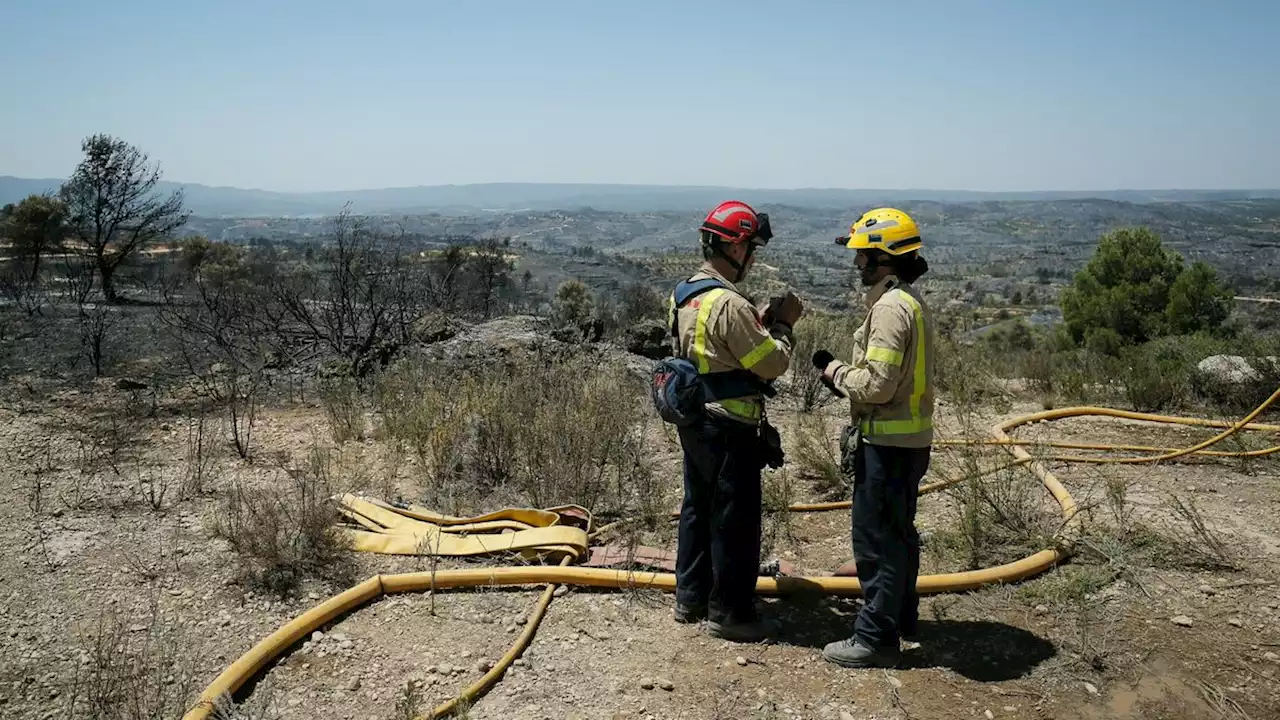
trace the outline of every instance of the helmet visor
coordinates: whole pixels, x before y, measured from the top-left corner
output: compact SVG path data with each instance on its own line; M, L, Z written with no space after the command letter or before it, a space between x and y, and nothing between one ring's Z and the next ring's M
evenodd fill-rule
M773 237L769 217L767 213L757 213L758 225L758 229L750 241L754 244L763 246L768 244L769 240Z

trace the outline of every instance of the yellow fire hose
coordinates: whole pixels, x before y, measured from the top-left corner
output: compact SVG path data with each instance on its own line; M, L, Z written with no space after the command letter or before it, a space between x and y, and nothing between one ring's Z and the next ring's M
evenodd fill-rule
M1138 413L1099 407L1070 407L1017 417L992 427L993 440L953 441L938 444L996 445L1005 448L1016 460L982 474L1026 464L1059 504L1064 522L1053 547L1004 565L972 571L918 576L917 589L921 595L973 590L991 584L1017 581L1046 571L1069 555L1080 526L1075 499L1040 460L1088 463L1154 463L1199 454L1221 457L1257 457L1280 452L1280 445L1256 451L1216 452L1205 449L1243 430L1280 432L1280 426L1252 423L1280 397L1280 388L1239 423ZM560 566L538 565L458 569L374 576L308 610L264 638L224 670L207 687L183 720L208 720L219 698L232 695L286 650L332 620L386 594L467 587L547 584L516 643L486 674L452 700L434 709L427 718L445 717L489 690L527 647L550 602L556 584L609 588L644 588L675 591L675 575L667 573L566 566L580 554L576 531L589 538L588 529L566 526L521 529L519 522L505 517L458 519L418 512L417 519L433 520L440 531L426 537L445 545L449 533L459 526L472 530L511 530L496 537L507 537L537 530L552 531L544 540L559 554ZM1012 440L1007 433L1029 423L1084 416L1101 416L1158 423L1223 428L1223 433L1186 448L1172 449L1127 445L1048 444ZM759 577L755 590L762 595L782 595L805 592L850 596L861 593L858 578L835 576L803 577ZM1024 448L1029 445L1107 451L1157 452L1147 456L1112 458L1067 455L1036 459ZM407 533L402 521L372 513L379 518L359 523L382 544L381 534ZM792 511L817 511L849 508L851 502L792 504ZM523 554L539 549L508 538L506 547ZM966 478L923 485L921 493L932 492ZM492 552L495 546L483 543L482 552ZM394 539L392 546L405 542Z

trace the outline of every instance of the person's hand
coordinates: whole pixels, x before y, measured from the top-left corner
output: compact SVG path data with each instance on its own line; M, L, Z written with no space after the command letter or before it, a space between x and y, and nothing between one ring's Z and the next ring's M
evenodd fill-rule
M838 365L833 362L825 366L823 373L823 378L830 384L834 382L835 371L838 369Z
M833 354L826 350L819 350L812 356L812 363L814 367L822 371L822 382L832 393L839 397L845 397L845 393L834 385L834 372L837 367Z
M793 292L789 291L780 298L774 298L770 303L773 319L792 328L803 314L804 305Z

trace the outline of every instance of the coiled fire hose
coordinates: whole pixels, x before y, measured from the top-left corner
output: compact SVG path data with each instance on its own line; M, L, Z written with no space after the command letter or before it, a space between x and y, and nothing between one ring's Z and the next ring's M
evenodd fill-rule
M1001 446L1015 458L1012 462L979 474L987 474L1015 466L1027 466L1059 504L1064 522L1053 546L1014 562L980 570L919 576L916 590L922 595L972 590L991 584L1017 581L1046 571L1069 555L1079 530L1076 502L1043 461L1107 464L1157 463L1195 455L1218 457L1262 457L1280 452L1280 445L1245 451L1212 451L1207 449L1244 430L1280 433L1280 426L1252 422L1280 398L1280 388L1242 420L1232 423L1200 418L1175 417L1088 406L1062 408L1016 417L993 427L991 440L939 441L940 445ZM648 588L674 592L675 576L669 573L568 566L576 558L572 548L560 551L559 565L493 567L398 574L376 575L302 613L253 646L212 681L183 720L208 720L220 698L233 694L278 656L325 624L386 594L483 586L547 585L516 642L492 668L455 698L439 706L423 718L444 718L488 692L529 644L559 584L608 588ZM1037 442L1012 440L1007 433L1026 424L1083 416L1109 417L1147 422L1223 429L1216 436L1184 448L1161 448L1137 445ZM858 578L833 576L801 577L759 577L756 592L766 595L812 592L844 596L860 594ZM1063 449L1156 453L1142 456L1109 457L1070 455L1034 457L1024 448L1030 445ZM547 543L557 547L575 547L569 527L542 527L537 531L549 531ZM790 511L801 512L847 509L852 502L791 504ZM969 478L943 480L921 487L920 494L931 493ZM471 520L471 526L503 524L501 520ZM376 528L376 522L367 520L365 525Z

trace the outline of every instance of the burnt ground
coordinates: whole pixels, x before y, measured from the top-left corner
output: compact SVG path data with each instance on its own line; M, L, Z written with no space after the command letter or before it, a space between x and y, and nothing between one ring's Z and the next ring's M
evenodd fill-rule
M1046 575L1012 585L925 598L921 641L893 671L848 671L821 661L820 646L847 633L858 601L817 597L770 598L765 605L783 620L783 635L772 645L739 645L716 640L671 620L671 596L656 592L571 589L556 598L522 662L468 712L471 718L978 718L1280 718L1280 474L1274 461L1232 459L1145 466L1052 465L1088 511L1092 548ZM266 485L286 482L281 468L318 445L333 448L337 483L381 494L417 492L411 470L373 439L334 444L322 408L310 402L266 410L257 429L258 460L247 464L216 439L210 442L204 487L180 494L182 479L192 473L190 422L175 399L150 402L109 382L74 392L17 376L6 384L0 416L1 482L11 501L0 505L0 716L16 718L64 717L72 695L91 696L107 665L153 690L146 704L166 710L118 717L172 717L230 662L288 619L346 585L309 579L295 596L283 600L241 582L238 556L209 530L230 479ZM510 645L539 591L525 588L387 596L337 621L270 667L242 700L261 717L391 718L404 716L406 686L422 712L468 685ZM1055 509L1031 475L1019 469L985 486L1019 532L965 534L960 518L981 504L959 486L921 499L919 523L926 538L925 572L966 569L975 558L1013 559L1038 531L1055 529ZM848 512L770 515L771 551L806 573L827 573L848 557ZM1183 445L1207 435L1204 430L1079 419L1025 429L1021 435L1080 441ZM678 505L677 449L654 423L652 453L670 508ZM424 569L424 560L360 555L353 576ZM814 489L793 454L786 470L792 500L811 498ZM1027 404L980 411L971 432L981 432L996 419L1039 409ZM962 473L964 451L939 447L933 474ZM791 407L774 413L790 445L796 443ZM641 539L673 548L673 527L657 527ZM943 405L944 437L962 436L954 408ZM838 434L840 409L829 405L827 432ZM103 419L116 418L115 438L101 430Z

